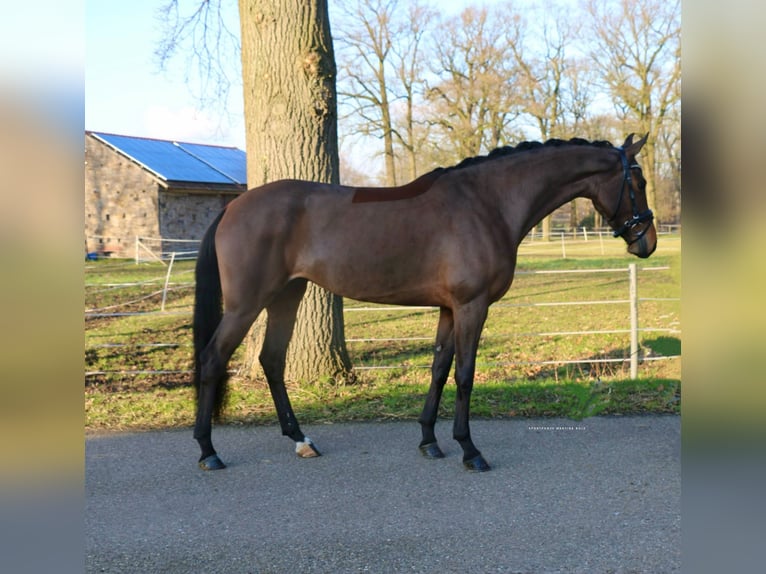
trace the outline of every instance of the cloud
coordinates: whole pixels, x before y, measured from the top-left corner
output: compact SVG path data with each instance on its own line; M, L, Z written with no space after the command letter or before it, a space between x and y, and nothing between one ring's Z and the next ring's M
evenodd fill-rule
M160 139L169 139L188 142L229 145L239 145L234 141L236 137L231 132L228 125L224 121L205 112L190 106L175 108L159 105L148 107L144 114L144 133L149 137Z

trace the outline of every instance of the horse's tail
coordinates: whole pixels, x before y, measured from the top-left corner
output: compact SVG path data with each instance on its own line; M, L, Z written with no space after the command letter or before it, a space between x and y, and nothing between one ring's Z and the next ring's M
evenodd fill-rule
M207 230L200 245L195 272L196 285L193 318L194 364L194 382L196 393L197 403L199 402L201 382L201 354L210 341L222 318L222 293L215 242L215 234L224 212L222 210ZM216 398L214 412L216 416L220 414L223 406L225 391L226 378L225 374L218 383L220 387L215 394Z

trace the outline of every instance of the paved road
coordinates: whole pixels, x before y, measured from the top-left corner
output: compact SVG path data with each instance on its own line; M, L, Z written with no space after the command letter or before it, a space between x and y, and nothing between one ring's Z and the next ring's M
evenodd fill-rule
M86 444L86 572L131 573L354 573L358 572L391 573L660 573L680 571L680 418L676 416L597 417L577 423L563 419L472 421L472 435L494 469L486 474L463 471L459 446L449 438L451 423L443 420L437 428L447 458L427 461L418 454L419 427L415 422L320 425L305 427L325 456L315 459L298 459L277 428L219 427L213 432L227 470L205 473L196 468L197 448L189 430L89 437Z

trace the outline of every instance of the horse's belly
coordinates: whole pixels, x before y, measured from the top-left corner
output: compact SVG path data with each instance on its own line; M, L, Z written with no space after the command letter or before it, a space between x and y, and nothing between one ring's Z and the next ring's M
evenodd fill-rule
M419 305L423 304L434 305L440 304L440 290L435 282L433 266L413 251L390 252L383 254L370 250L366 253L350 246L344 249L336 249L331 252L324 252L321 257L314 257L301 268L296 268L296 274L306 278L332 292L345 297L365 301L399 304Z

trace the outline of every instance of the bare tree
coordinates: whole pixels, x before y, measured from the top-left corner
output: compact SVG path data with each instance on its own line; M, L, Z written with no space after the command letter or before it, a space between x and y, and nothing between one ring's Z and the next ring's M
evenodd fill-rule
M439 78L427 93L431 108L431 122L440 144L459 158L471 157L500 146L509 140L511 123L520 115L522 103L515 88L519 78L519 71L508 56L513 46L521 43L521 18L507 6L501 6L491 11L487 8L468 7L459 16L448 21L440 28L435 40L436 52L432 72Z
M410 179L416 175L416 153L417 141L413 109L422 79L421 41L434 12L419 2L401 2L397 0L356 0L341 3L337 42L345 57L340 73L342 86L339 93L351 110L349 119L353 118L358 134L379 137L383 142L383 153L385 160L386 184L392 186L398 183L396 146L401 146L408 156ZM397 113L397 109L402 109L404 113Z
M185 80L192 94L196 96L201 106L217 108L223 112L232 89L238 89L241 85L240 49L240 37L235 22L228 22L223 8L224 0L189 1L167 0L157 9L157 16L162 34L154 53L159 69L165 72L170 62L179 56L179 50L184 52Z
M569 41L569 32L563 19L555 18L552 23L543 19L540 47L536 53L526 50L521 43L510 44L511 53L519 71L517 81L514 87L522 94L524 114L532 118L536 125L542 140L561 135L562 127L565 122L565 112L563 96L565 77L569 64L566 58L566 48ZM553 12L548 2L546 10Z
M519 72L516 88L522 94L524 114L532 119L543 141L553 137L566 137L578 119L585 115L589 103L587 83L583 81L573 59L569 57L568 52L576 33L575 25L568 14L552 2L546 2L531 14L535 21L541 22L538 41L534 43L538 48L526 51L520 43L510 44L512 55ZM575 227L578 222L577 202L573 200L570 204L570 227ZM542 236L546 239L550 238L552 214L542 220Z
M647 195L650 207L657 212L657 146L663 128L680 99L680 44L681 23L680 0L588 0L587 9L590 15L595 44L592 57L620 115L636 131L649 134L649 139L641 154L647 186Z
M358 125L359 132L365 135L372 135L382 138L384 150L386 181L388 185L396 185L395 160L393 142L393 127L391 115L388 61L392 46L392 17L396 14L397 0L360 0L344 7L346 17L339 28L339 45L344 47L350 56L342 68L342 72L347 79L348 88L341 91L341 95L346 97L354 111L362 121Z
M667 121L663 127L657 147L657 163L658 191L657 196L661 213L669 214L668 219L678 221L681 210L681 132L680 105L676 105L671 113L667 117Z
M427 4L417 0L408 3L408 10L406 18L407 25L401 30L401 36L394 45L394 69L400 90L397 99L400 103L401 114L394 111L395 135L406 159L408 178L413 180L419 173L419 156L428 139L429 132L426 124L418 118L417 108L422 104L425 91L425 76L426 70L424 44L426 34L437 19L437 13Z

